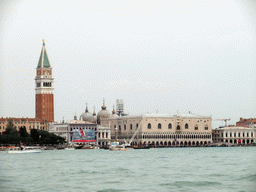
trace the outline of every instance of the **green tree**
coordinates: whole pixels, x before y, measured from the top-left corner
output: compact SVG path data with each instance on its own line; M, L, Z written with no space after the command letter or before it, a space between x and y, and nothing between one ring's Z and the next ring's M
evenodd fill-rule
M20 136L19 136L17 131L11 119L8 123L7 126L5 133L4 131L3 134L0 139L0 143L5 144L19 144L20 142Z
M31 137L33 141L33 143L38 144L39 142L39 133L37 129L31 129L30 133L31 135Z
M7 126L6 131L2 133L4 134L8 134L17 135L18 134L16 129L12 121L13 120L9 120Z
M25 126L21 126L23 127L20 127L19 131L20 139L23 144L28 144L33 143L33 140L30 135L27 131Z

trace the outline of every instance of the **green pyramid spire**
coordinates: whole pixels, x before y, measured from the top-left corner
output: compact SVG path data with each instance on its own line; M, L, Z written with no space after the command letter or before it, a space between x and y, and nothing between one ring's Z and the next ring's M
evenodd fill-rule
M49 59L46 51L44 39L43 41L43 45L40 56L37 68L44 67L51 67Z

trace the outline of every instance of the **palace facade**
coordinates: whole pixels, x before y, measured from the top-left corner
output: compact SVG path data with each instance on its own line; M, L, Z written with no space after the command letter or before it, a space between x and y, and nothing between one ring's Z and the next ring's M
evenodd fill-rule
M101 126L105 127L110 126L111 134L111 139L114 140L118 139L122 143L130 143L133 145L143 145L166 146L197 146L210 145L212 142L212 116L201 116L190 113L186 115L177 115L173 116L162 114L148 114L137 116L111 116L108 118L102 118L100 121Z

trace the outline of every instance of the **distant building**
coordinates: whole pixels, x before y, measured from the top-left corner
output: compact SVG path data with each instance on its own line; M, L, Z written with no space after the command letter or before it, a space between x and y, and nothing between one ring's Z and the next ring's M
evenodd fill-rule
M1 117L0 120L0 132L1 134L6 131L7 126L9 121L11 120L13 123L17 131L20 129L18 128L25 126L28 133L30 133L30 130L33 129L43 130L48 131L49 129L49 122L48 122L44 120L33 118L16 118L12 117L6 118Z
M75 130L85 130L89 129L90 130L94 130L95 134L95 142L93 142L93 144L97 143L97 139L96 135L97 131L97 124L95 123L87 122L79 120L72 120L72 121L60 123L53 123L51 124L49 132L52 133L53 133L66 139L67 142L73 142L73 134ZM80 142L82 145L82 143L86 143L88 142ZM87 143L91 143L92 142L90 142Z
M162 114L148 114L137 116L110 116L107 118L103 118L100 122L102 127L108 127L110 124L111 132L111 140L115 140L117 138L122 143L129 142L133 135L135 136L131 144L134 145L145 144L143 145L170 146L197 146L208 145L212 143L212 116L201 116L190 113L186 115L177 115L173 116ZM140 129L137 131L135 130Z
M111 135L110 128L109 126L105 127L99 126L98 124L97 129L97 144L100 146L106 146L110 145L111 141Z
M45 120L49 122L54 122L54 106L53 81L54 79L52 75L52 70L47 52L46 53L45 43L43 39L43 45L40 56L38 64L36 69L35 86L35 115L36 119L40 119Z
M251 126L249 125L256 125L256 118L247 118L249 119L240 118L240 121L236 122L236 126L249 127Z
M237 145L241 144L246 145L255 142L255 128L253 127L246 128L248 127L233 126L235 127L226 127L214 129L212 134L213 136L213 143L222 143L230 145Z

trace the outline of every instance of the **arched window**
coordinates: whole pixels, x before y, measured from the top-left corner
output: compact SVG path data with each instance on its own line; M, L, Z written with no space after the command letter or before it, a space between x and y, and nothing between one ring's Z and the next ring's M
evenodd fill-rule
M198 125L196 123L195 128L195 130L198 130Z
M205 125L205 130L208 130L208 125Z
M132 124L130 124L130 130L132 130Z
M136 129L138 129L138 124L136 124Z
M158 127L158 129L161 129L161 124L159 122Z
M188 124L186 122L185 127L185 129L188 129Z
M172 129L172 124L170 122L168 125L168 129Z
M152 124L148 123L148 129L151 129L151 125Z
M177 128L177 130L180 130L180 125L178 125Z
M121 125L119 125L119 131L121 131Z
M126 125L124 125L124 130L126 130Z

